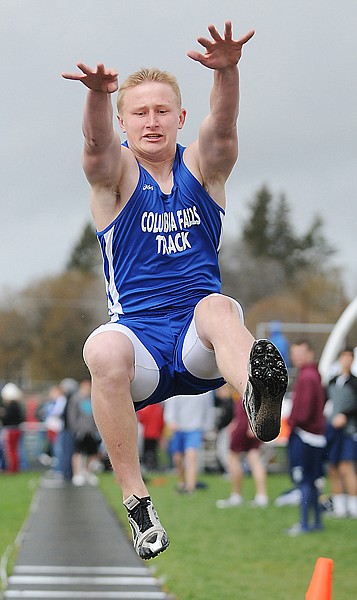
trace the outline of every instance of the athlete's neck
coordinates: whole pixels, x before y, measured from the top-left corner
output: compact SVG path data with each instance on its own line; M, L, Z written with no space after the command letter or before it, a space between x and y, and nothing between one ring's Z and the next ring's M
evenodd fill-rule
M173 185L173 165L175 157L171 157L166 159L162 161L158 161L154 162L146 159L142 157L139 158L137 157L138 162L142 167L148 171L158 184L163 193L169 194L171 192Z

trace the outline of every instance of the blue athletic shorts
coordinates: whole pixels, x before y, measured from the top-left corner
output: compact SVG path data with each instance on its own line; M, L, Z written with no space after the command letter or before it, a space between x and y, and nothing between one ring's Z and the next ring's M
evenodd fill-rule
M196 330L194 317L195 307L165 310L132 315L120 315L116 320L100 326L90 335L88 339L105 332L117 331L126 335L133 344L135 356L135 377L131 384L131 393L136 410L140 409L149 404L157 403L177 395L191 395L200 394L220 387L225 383L217 367L214 351L206 347L199 338ZM240 317L243 322L243 310L235 300L231 299L236 306Z
M357 443L352 436L346 435L342 429L336 429L330 424L328 424L326 433L327 439L327 458L328 462L334 465L338 465L340 462L347 461L353 461L357 460Z
M201 448L203 435L201 430L195 430L191 431L175 431L170 441L170 450L173 454L176 453L184 453L188 449L197 449Z
M290 473L293 481L297 486L306 483L313 483L324 474L324 458L326 454L326 448L312 446L304 442L297 433L293 431L290 436L288 445Z

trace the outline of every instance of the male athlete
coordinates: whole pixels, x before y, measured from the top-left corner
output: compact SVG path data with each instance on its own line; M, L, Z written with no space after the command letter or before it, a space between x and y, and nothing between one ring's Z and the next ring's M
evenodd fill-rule
M62 74L64 78L80 81L89 88L85 105L83 121L84 144L83 167L91 188L91 208L103 257L110 321L90 334L84 348L84 357L92 378L93 413L107 449L127 509L136 551L144 559L152 558L167 548L169 540L159 520L141 475L138 454L136 409L181 394L196 394L222 386L227 380L243 398L252 429L261 440L269 441L279 434L281 403L288 383L286 367L276 347L266 340L255 341L244 325L241 308L235 300L220 294L221 286L218 257L226 199L225 184L238 157L237 124L239 97L238 65L244 44L255 34L251 31L237 40L233 40L231 22L226 21L223 37L212 24L208 28L211 39L198 38L206 53L188 52L190 58L213 70L214 78L210 99L210 112L201 125L198 139L185 148L176 143L178 131L184 126L186 114L176 79L171 74L155 69L144 69L132 75L121 85L118 95L118 121L126 140L123 145L114 129L111 96L118 88L118 73L99 64L95 70L81 63L77 65L82 73Z

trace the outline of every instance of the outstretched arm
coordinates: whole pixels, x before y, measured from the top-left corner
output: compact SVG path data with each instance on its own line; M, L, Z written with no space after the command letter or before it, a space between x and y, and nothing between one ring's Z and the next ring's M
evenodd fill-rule
M230 173L237 158L237 120L239 108L239 80L238 63L241 57L243 46L254 36L254 30L250 30L247 34L234 41L232 37L232 22L226 21L223 37L219 34L215 26L209 24L210 39L199 37L197 41L207 50L204 54L192 50L187 53L189 57L206 67L214 70L214 81L210 97L210 112L201 125L197 148L198 165L205 185L209 188L217 182L219 186L224 184Z
M236 66L241 58L243 45L253 37L255 31L251 30L245 35L235 42L232 38L232 23L226 20L225 25L224 37L222 38L214 25L209 25L208 27L212 40L202 37L196 39L206 50L205 54L192 50L187 52L187 55L194 60L201 63L204 66L216 70L223 70L229 67Z
M79 81L83 83L85 86L94 91L98 91L108 93L114 93L118 88L118 72L114 70L105 68L103 64L98 64L96 69L94 70L82 63L77 63L77 67L83 72L81 73L77 72L73 73L62 73L62 77L69 80Z
M110 185L118 181L118 171L120 155L120 139L113 127L113 112L111 100L111 94L118 89L118 73L111 69L106 69L103 64L98 64L94 70L82 63L76 64L81 72L71 73L62 73L63 78L70 80L80 81L89 89L85 104L83 118L83 131L85 140L83 158L83 167L89 181L92 185L99 184Z

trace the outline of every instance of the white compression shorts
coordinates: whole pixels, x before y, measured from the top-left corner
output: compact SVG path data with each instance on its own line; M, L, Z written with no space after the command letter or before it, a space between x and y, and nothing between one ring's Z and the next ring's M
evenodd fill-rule
M131 395L134 403L141 403L151 396L159 386L161 368L150 349L150 342L148 340L145 345L134 331L135 327L129 326L122 323L118 321L112 321L100 326L90 334L84 346L84 354L87 342L97 335L107 332L116 331L126 335L132 343L134 350L134 363L135 373L131 385ZM218 369L214 350L204 345L197 333L195 322L195 312L198 304L190 317L190 321L182 341L179 345L180 359L185 370L193 377L207 382L207 389L211 389L209 383L222 377ZM231 299L237 308L241 321L244 322L243 309L236 300ZM161 317L159 326L163 327L163 321ZM150 329L145 339L149 340ZM126 323L129 319L123 319ZM201 393L193 391L192 393Z

